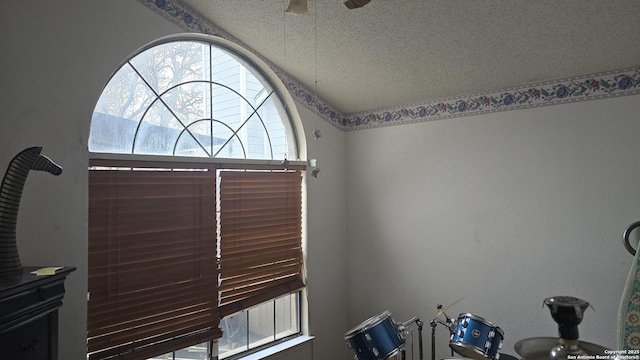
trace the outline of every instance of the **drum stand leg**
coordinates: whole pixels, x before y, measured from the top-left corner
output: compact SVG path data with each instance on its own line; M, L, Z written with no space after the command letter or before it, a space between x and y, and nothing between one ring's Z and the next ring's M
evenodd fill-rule
M423 325L424 323L417 317L415 317L404 323L400 324L399 323L399 328L402 331L407 328L408 325L415 322L418 328L419 334L419 360L423 360L423 346L422 335ZM413 336L412 338L412 360L413 358ZM436 359L431 359L434 360Z
M439 323L443 324L444 325L448 328L450 333L452 333L451 326L453 323L453 319L448 318L447 314L442 313L445 315L446 321L447 322L444 322L436 317L430 322L430 325L432 329L431 334L432 347L431 350L431 360L435 360L435 331L438 324ZM451 349L451 355L453 358L454 354L453 349Z
M435 332L437 324L436 318L430 322L432 331L431 332L431 359L434 360L435 360Z
M419 334L419 359L422 360L423 360L423 342L422 335L423 325L423 321L422 321L418 319L416 322L418 328Z

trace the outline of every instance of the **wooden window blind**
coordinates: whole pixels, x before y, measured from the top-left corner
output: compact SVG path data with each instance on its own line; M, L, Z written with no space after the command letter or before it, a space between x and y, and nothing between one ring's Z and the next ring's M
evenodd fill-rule
M302 177L300 171L277 172L228 171L220 171L220 305L219 309L222 317L229 315L271 299L297 291L304 287L302 266L303 262L301 240Z
M216 251L216 180L214 171L90 170L89 174L89 238L88 281L89 295L87 324L89 359L144 359L221 337L219 326Z

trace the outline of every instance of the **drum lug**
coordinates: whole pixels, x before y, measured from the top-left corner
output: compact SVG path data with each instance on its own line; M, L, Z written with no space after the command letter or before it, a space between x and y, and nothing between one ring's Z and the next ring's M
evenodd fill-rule
M377 358L379 356L379 352L374 346L372 350L374 354Z
M465 334L463 330L462 329L459 333L459 338L462 338L460 339L464 338L464 334Z
M365 336L364 334L366 340L369 342L372 342L372 340L371 336L367 333L365 333Z

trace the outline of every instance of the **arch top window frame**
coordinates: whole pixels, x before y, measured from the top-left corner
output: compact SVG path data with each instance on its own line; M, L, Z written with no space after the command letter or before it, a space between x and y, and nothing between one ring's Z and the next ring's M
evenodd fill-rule
M190 33L165 36L142 47L121 63L111 75L99 99L93 114L88 145L91 159L126 158L137 155L179 158L207 158L216 162L272 165L285 159L293 166L307 164L307 150L303 127L293 99L280 79L272 69L256 55L234 43L212 35ZM201 65L204 73L212 68L213 51L219 50L240 67L245 73L237 76L251 78L253 84L243 79L236 81L245 93L213 78L210 70L206 78L191 78L162 87L158 86L159 79L147 79L135 65L144 61L153 50L179 43L209 46L208 56ZM213 109L215 92L237 104L236 114L227 115L226 119L217 117L212 109L208 114L193 117L185 121L181 118L184 114L172 108L165 99L170 93L175 99L179 87L200 87L205 95L200 95L200 105ZM122 104L131 103L137 92L145 91L146 100L137 99L135 114L123 115L124 109L111 110L114 104L107 106L101 102L123 71L135 74L138 87L119 99ZM149 150L150 147L162 143L164 139L145 137L151 131L158 133L160 126L172 133L171 151L165 151L169 146L165 140L161 151ZM265 117L282 128L275 132L279 148L274 151L274 141ZM164 124L159 126L150 121L154 117L164 116ZM246 95L246 86L258 85L253 95ZM117 148L112 144L115 136L120 143ZM183 108L194 106L184 101ZM221 102L217 108L229 107ZM249 138L259 140L251 144ZM260 103L253 105L252 98ZM109 140L101 143L100 138ZM214 136L214 126L217 130Z

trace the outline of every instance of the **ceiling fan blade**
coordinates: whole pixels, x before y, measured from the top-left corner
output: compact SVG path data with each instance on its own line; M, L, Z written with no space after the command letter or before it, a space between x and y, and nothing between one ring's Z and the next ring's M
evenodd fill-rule
M307 15L309 14L308 9L307 0L290 0L287 8L286 11L287 12L300 15Z
M345 0L344 3L345 6L350 9L358 8L362 7L370 2L370 0Z

